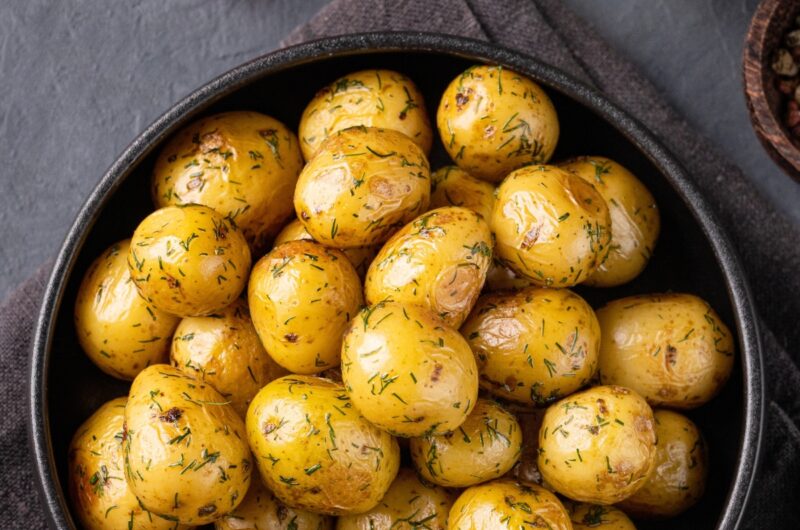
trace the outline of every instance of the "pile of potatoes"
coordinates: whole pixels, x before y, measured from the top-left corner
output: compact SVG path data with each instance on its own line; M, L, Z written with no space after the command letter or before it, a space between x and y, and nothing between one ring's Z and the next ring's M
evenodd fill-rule
M187 528L212 523L219 529L354 529L635 528L629 518L669 518L691 507L704 493L708 453L700 430L679 411L698 407L715 396L731 373L734 345L730 331L706 302L691 294L652 294L615 300L596 311L571 286L611 287L633 280L647 265L659 233L659 213L652 195L634 175L613 160L593 155L549 164L560 134L556 110L545 92L533 81L499 66L473 66L449 83L435 117L441 143L455 164L431 172L428 159L434 136L421 93L410 79L389 70L367 70L344 76L318 92L302 114L298 135L270 116L244 111L212 115L189 125L164 146L153 168L152 193L156 208L132 233L100 255L86 273L74 307L77 335L88 357L109 376L132 381L129 394L106 403L77 430L69 452L69 485L76 515L86 528Z

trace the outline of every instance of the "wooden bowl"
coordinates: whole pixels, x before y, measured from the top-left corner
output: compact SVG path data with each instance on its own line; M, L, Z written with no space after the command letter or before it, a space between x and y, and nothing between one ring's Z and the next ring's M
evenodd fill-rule
M800 141L793 140L782 119L783 107L783 96L776 88L776 76L771 67L773 54L780 45L785 33L800 12L800 3L796 0L763 0L756 9L746 37L743 59L744 89L752 123L757 136L771 157L795 180L800 181Z

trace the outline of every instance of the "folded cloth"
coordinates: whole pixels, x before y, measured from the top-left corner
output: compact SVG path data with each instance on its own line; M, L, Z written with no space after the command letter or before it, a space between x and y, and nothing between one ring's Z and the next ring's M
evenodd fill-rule
M744 520L744 528L800 528L800 504L796 500L800 485L800 376L797 366L800 329L791 318L800 312L800 228L781 216L759 196L737 168L723 158L664 102L655 89L627 62L616 55L591 28L556 0L335 0L283 41L288 45L319 37L364 31L413 30L460 35L494 42L520 51L562 69L596 87L651 129L681 160L729 232L743 260L763 322L761 328L764 347L768 394L762 466ZM0 409L6 420L0 435L0 454L6 470L0 477L0 528L45 528L44 514L30 490L36 479L27 453L25 400L20 398L26 380L31 334L49 266L44 266L0 306Z

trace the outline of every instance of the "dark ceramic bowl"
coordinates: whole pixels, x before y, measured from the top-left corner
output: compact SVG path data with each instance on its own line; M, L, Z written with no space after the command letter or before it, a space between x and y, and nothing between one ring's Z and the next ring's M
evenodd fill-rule
M481 42L452 37L412 33L347 36L313 42L266 55L221 76L177 104L139 136L108 170L78 215L59 254L47 288L35 334L30 381L30 433L39 484L52 527L60 529L77 528L65 492L68 444L77 427L106 400L126 394L128 385L102 374L82 352L74 334L72 314L77 287L88 265L106 246L131 234L140 219L153 209L149 195L149 175L158 147L178 129L202 115L236 109L254 109L274 116L296 129L302 109L319 87L348 72L364 68L392 68L408 74L420 87L432 112L449 80L475 62L499 64L526 74L546 87L558 110L562 133L555 159L584 154L600 154L616 159L637 174L654 193L662 213L663 232L650 265L640 277L626 286L607 290L583 289L579 291L595 306L624 295L670 290L693 292L708 300L736 333L739 353L731 380L716 400L688 414L700 425L710 445L711 467L707 493L698 505L676 519L661 523L642 523L639 528L735 528L742 517L757 465L762 428L763 390L761 353L751 300L741 266L726 235L682 167L645 128L597 92L557 70L521 54ZM446 162L441 145L436 145L431 159L434 168Z

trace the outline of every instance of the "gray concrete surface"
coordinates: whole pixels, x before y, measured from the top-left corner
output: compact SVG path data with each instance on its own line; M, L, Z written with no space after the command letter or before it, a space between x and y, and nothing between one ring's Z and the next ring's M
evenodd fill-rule
M78 208L116 154L152 120L193 88L241 62L274 48L284 35L319 9L327 0L131 0L123 3L97 0L5 0L0 3L0 259L0 299L5 296L39 264L55 253ZM744 169L759 189L778 207L800 223L800 187L788 179L763 153L749 126L740 85L741 42L756 0L565 0L624 54L641 67L671 103Z

